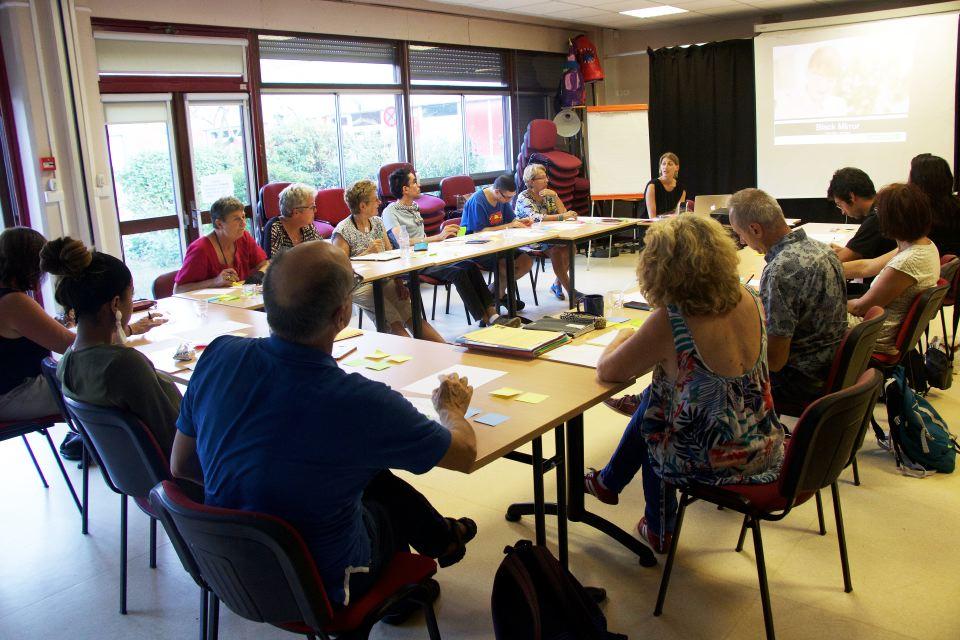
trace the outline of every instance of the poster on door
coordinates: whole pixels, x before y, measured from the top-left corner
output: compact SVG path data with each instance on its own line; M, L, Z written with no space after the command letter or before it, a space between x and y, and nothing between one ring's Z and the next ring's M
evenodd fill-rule
M230 173L219 173L200 177L200 197L203 208L207 208L214 202L221 197L234 195L234 187L233 178Z

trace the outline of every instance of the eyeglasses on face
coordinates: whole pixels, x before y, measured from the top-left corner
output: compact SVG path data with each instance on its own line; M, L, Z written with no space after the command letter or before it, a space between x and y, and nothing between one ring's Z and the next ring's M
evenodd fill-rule
M298 210L304 210L308 209L315 212L317 210L317 206L314 204L310 205L308 205L296 207L293 209Z

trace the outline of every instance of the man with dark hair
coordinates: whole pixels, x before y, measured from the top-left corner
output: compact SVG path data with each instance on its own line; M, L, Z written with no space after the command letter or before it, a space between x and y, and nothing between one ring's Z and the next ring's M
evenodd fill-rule
M370 589L394 553L409 546L447 566L462 559L466 544L476 533L476 524L468 518L443 518L416 489L390 472L391 467L421 474L436 466L468 472L477 458L474 430L464 416L473 392L466 379L453 375L443 378L432 396L439 423L423 415L388 386L340 369L331 354L335 337L350 321L354 280L347 256L327 242L303 243L277 257L264 282L264 300L272 337L257 340L226 335L211 342L199 362L182 401L170 466L175 476L204 482L207 505L263 512L281 517L297 528L310 549L331 602L343 607Z
M493 184L473 194L464 207L461 220L461 226L465 227L468 234L486 230L491 231L512 228L528 228L532 222L531 218L517 219L513 210L511 202L517 191L516 183L512 175L505 174L497 177ZM491 291L505 305L504 294L507 284L505 260L497 260L496 254L474 260L485 270L492 271L499 268L499 290L495 292ZM533 266L532 259L526 254L516 250L514 254L515 268L515 276L517 280L528 273ZM522 309L524 305L522 301L517 299L517 308Z
M427 236L416 198L420 195L420 186L415 173L406 167L400 167L390 174L389 181L391 192L397 199L386 207L382 213L383 225L395 237L400 227L405 230L412 244L423 242L429 243L442 241L457 234L460 226L450 223L437 235ZM492 324L511 324L518 327L521 320L502 317L497 314L493 304L493 298L476 263L468 260L456 263L423 269L423 274L441 281L451 283L455 286L469 313L478 320L481 326Z
M865 172L857 168L848 167L837 170L829 183L827 197L834 202L840 211L846 216L861 220L860 227L845 247L830 245L841 262L876 257L884 254L895 248L896 244L893 240L883 237L880 232L874 204L876 192L873 182Z

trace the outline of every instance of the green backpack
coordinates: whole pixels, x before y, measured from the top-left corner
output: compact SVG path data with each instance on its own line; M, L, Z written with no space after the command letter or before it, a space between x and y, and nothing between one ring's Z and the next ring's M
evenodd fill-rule
M960 449L956 437L951 434L944 420L926 399L916 394L907 383L903 365L896 368L886 387L886 403L891 439L898 467L907 475L925 475L929 471L952 473L955 467L957 453Z

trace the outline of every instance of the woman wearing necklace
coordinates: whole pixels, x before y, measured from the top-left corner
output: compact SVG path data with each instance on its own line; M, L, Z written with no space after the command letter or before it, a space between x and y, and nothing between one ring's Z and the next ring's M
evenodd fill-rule
M382 219L377 215L380 201L377 196L376 185L370 180L360 180L353 184L345 191L344 199L351 213L335 227L331 241L349 257L353 257L386 251L392 248ZM410 302L410 293L399 279L392 283L384 282L383 291L384 312L390 333L409 337L405 327L412 329L412 310ZM361 286L353 292L353 301L373 319L375 307L372 285L368 283ZM446 342L443 338L425 319L421 326L423 339L438 342Z
M316 191L310 186L299 183L294 183L283 189L279 196L280 216L269 225L269 236L270 258L275 257L281 253L301 243L322 239L313 224L317 207L315 203Z
M677 212L679 203L686 201L686 193L685 189L678 179L679 169L679 160L677 155L671 152L666 152L660 158L659 167L660 173L658 178L649 181L646 186L644 199L646 204L648 217L654 220L657 216Z
M265 253L246 230L243 204L235 197L223 197L212 204L210 213L214 231L192 242L188 248L183 264L176 275L174 292L178 293L205 288L227 287L237 282L261 278L269 263Z

